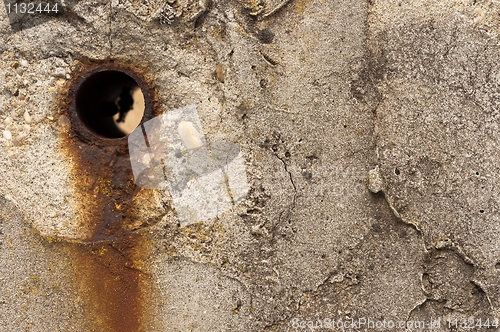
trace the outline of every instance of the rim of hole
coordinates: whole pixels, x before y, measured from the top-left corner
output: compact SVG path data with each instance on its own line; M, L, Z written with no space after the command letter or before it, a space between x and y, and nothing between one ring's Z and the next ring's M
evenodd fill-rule
M85 87L85 83L95 75L105 74L106 72L113 73L113 72L128 76L131 80L135 82L142 93L144 97L144 112L141 120L137 127L141 126L144 123L153 118L154 110L154 105L153 90L143 77L138 70L127 65L113 62L101 64L86 69L80 72L77 76L68 92L69 100L69 116L72 123L71 130L86 140L99 145L117 145L128 144L128 133L120 137L105 137L113 135L107 135L97 132L82 119L81 112L85 112L79 107L77 98L79 97L80 89Z

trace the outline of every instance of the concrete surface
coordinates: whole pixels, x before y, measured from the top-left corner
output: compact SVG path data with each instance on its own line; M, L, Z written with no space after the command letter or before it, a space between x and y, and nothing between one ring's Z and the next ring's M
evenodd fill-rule
M0 240L0 331L290 331L306 329L307 324L323 319L408 322L408 330L418 330L410 322L441 320L439 330L472 330L447 327L447 319L471 318L492 321L500 316L500 258L498 178L499 62L499 3L495 1L312 0L208 1L64 0L65 15L18 30L12 29L4 7L0 5ZM95 209L112 177L92 183L78 154L105 149L78 138L65 101L73 83L91 62L111 62L133 65L154 89L157 115L195 103L207 142L225 141L239 144L245 161L250 191L245 200L213 220L180 227L168 191L137 189L123 213L125 231L117 231L111 240L96 240L90 236L101 215ZM357 330L373 330L366 325Z

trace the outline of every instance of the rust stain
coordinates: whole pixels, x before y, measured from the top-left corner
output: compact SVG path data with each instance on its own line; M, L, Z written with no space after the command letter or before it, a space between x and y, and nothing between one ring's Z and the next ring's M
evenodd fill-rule
M131 233L112 241L105 243L94 243L80 245L73 251L75 259L75 269L80 285L80 291L84 298L87 310L86 314L89 325L98 331L142 331L141 322L146 312L143 308L141 299L144 294L142 284L147 282L147 276L134 267L134 256L141 256L138 246L144 240L139 236Z
M79 85L92 73L103 70L116 70L124 72L136 80L143 91L147 103L143 123L154 116L157 98L152 87L147 84L138 70L127 65L112 62L102 63L81 62L80 74L62 90L58 109L71 120L70 130L61 133L62 148L72 163L72 179L78 202L78 218L81 225L82 241L70 244L70 251L74 258L74 267L82 297L85 303L87 321L92 330L112 332L145 331L144 322L148 321L147 312L144 308L142 299L149 294L149 276L141 270L147 249L147 241L143 236L133 230L140 216L135 215L134 198L141 189L135 185L129 159L127 137L116 139L105 139L99 138L88 131L79 120L76 114L74 96Z
M293 9L296 14L303 14L309 6L313 1L314 0L298 0L294 3L294 7ZM321 1L324 2L323 0Z

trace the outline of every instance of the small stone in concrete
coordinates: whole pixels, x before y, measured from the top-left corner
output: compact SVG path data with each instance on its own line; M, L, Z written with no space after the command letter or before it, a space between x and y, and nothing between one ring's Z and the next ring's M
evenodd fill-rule
M3 133L3 137L7 140L11 140L12 138L12 133L10 131L6 130L4 130Z
M59 67L54 70L53 75L55 77L65 77L66 75L66 70L63 68Z
M30 124L32 121L32 119L28 111L25 111L24 115L24 119L27 124Z
M377 193L384 190L384 184L382 176L378 164L376 167L368 172L368 178L367 185L369 190L373 193Z

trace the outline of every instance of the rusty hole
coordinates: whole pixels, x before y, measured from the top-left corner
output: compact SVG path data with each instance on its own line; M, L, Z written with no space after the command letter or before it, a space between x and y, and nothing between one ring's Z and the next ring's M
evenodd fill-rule
M142 123L152 118L153 109L152 93L145 81L129 67L114 63L107 63L94 68L80 75L70 92L70 115L73 121L75 130L87 140L99 143L118 144L119 139L123 139Z
M140 123L145 111L144 95L137 82L131 77L125 73L115 70L108 70L95 73L89 76L80 86L76 93L76 111L79 118L88 130L101 137L106 138L121 138L132 132Z

